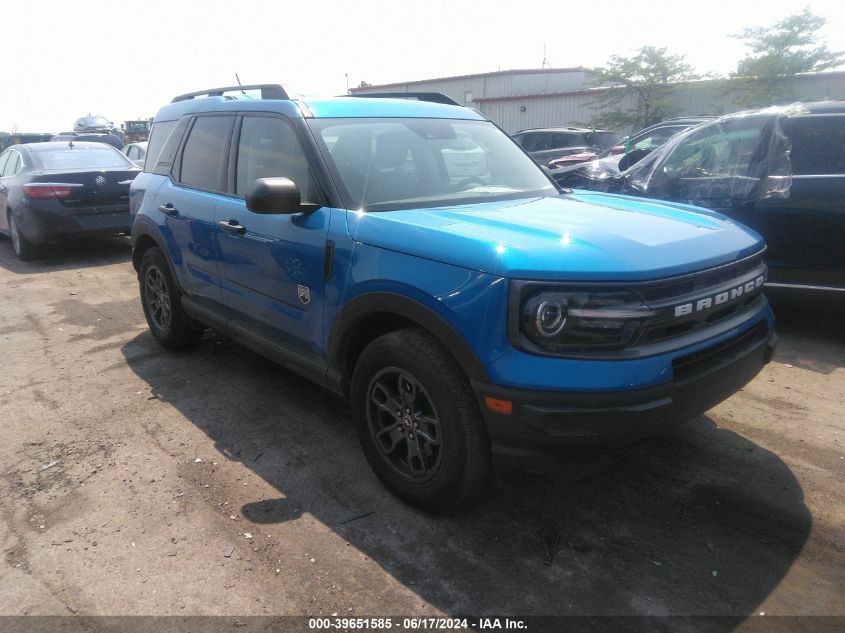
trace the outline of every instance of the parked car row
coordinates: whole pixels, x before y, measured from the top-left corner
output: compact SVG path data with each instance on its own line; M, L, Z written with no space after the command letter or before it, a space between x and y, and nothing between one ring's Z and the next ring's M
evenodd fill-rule
M0 155L0 202L15 251L23 260L34 255L36 245L80 234L130 232L142 306L151 333L165 348L192 346L209 326L348 399L363 453L387 489L424 508L441 509L469 502L484 489L496 465L554 473L561 449L598 443L624 447L697 415L741 389L770 359L777 341L764 286L845 293L841 247L845 174L845 104L829 103L745 113L704 121L671 121L633 135L618 154L619 137L600 130L558 129L601 158L571 169L543 170L526 152L548 159L556 141L532 140L534 129L517 138L523 150L483 116L440 95L415 94L413 100L378 97L292 100L279 84L220 88L177 96L154 119L149 146L132 145L123 154L107 144L75 141L13 146ZM143 172L133 164L144 150ZM597 190L569 190L569 183Z

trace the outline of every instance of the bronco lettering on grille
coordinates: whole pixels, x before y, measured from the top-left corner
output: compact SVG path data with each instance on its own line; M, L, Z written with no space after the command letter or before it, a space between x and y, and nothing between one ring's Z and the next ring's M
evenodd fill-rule
M675 317L680 317L696 313L727 304L751 293L762 286L765 282L765 275L761 275L743 284L717 294L705 297L692 302L689 302L675 306L673 313Z

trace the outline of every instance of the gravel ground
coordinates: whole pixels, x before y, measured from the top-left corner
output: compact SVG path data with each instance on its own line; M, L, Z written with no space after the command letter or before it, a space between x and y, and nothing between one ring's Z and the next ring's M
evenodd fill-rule
M26 264L16 261L7 239L0 240L0 418L0 540L5 564L0 568L0 615L67 615L458 614L845 615L845 490L841 484L845 470L845 334L835 318L822 313L778 313L781 343L775 359L749 386L726 402L622 460L562 484L505 473L477 506L443 518L424 515L389 496L364 463L343 401L211 332L192 350L175 354L159 347L146 330L126 239L85 242L62 248L48 259ZM561 535L562 547L551 565L543 565L543 534L553 528Z

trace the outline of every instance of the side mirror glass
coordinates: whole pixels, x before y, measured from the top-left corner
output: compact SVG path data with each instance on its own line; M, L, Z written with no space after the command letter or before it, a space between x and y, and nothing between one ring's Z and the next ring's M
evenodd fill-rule
M291 179L280 177L260 178L255 180L250 187L246 195L246 206L252 212L260 214L293 214L302 211L302 205L300 193L297 185Z

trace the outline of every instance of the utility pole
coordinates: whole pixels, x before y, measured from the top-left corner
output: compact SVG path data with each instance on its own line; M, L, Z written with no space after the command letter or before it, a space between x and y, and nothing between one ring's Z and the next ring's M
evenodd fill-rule
M551 65L547 57L546 48L546 44L544 44L543 47L543 59L542 63L541 68L551 67Z
M349 86L349 77L348 73L345 73L346 85L346 93L348 94L350 93Z

